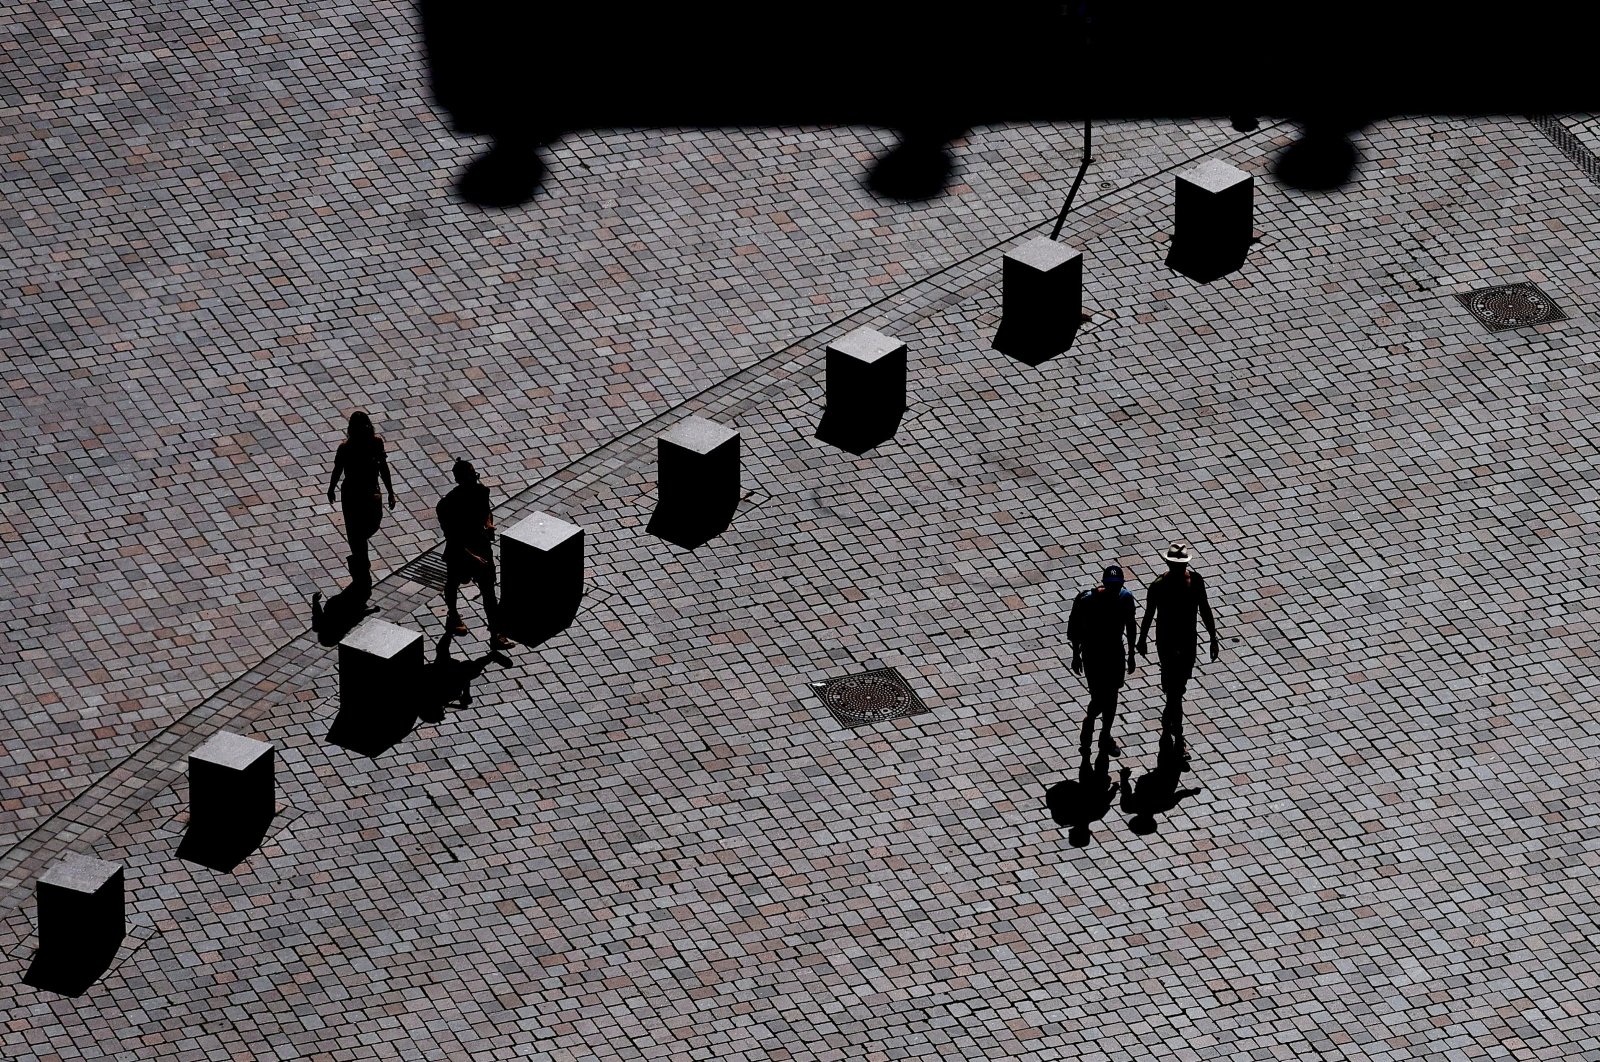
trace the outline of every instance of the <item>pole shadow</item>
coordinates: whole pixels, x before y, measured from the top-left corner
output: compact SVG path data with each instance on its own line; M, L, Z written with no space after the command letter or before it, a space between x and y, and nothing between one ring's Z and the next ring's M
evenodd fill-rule
M1124 766L1119 773L1120 806L1123 813L1132 816L1129 825L1134 833L1142 836L1154 833L1158 829L1156 817L1172 810L1183 800L1201 791L1202 787L1179 789L1179 782L1186 763L1180 746L1174 746L1164 742L1159 753L1156 767L1139 778L1133 786L1129 784L1130 769Z
M358 581L345 588L324 603L321 591L314 593L311 603L312 613L312 629L322 646L335 647L364 618L378 611L378 606L369 605L370 588Z
M1068 828L1068 841L1074 847L1085 848L1092 840L1092 824L1103 819L1117 798L1120 786L1109 777L1109 751L1102 749L1092 765L1087 754L1083 754L1078 780L1063 780L1050 787L1046 794L1046 802L1057 825Z

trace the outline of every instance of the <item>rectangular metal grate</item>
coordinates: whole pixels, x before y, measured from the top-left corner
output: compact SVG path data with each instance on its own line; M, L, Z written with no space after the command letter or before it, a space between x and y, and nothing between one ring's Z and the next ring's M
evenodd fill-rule
M1551 322L1568 320L1567 316L1536 284L1523 282L1480 289L1455 296L1478 320L1493 332Z
M404 578L442 592L446 585L447 569L441 552L431 551L401 567L397 573Z
M836 721L851 727L858 727L925 712L929 710L897 671L891 667L811 684Z

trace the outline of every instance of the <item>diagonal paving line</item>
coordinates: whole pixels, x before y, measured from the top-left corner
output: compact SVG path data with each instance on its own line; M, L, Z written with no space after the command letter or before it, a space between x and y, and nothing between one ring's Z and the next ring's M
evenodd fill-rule
M63 804L0 855L0 911L20 907L32 894L32 880L57 858L86 841L105 835L136 813L154 795L172 783L174 771L181 770L183 751L198 744L197 734L253 721L274 705L270 695L284 685L272 676L306 672L333 665L309 630L292 639L178 717ZM723 413L761 403L804 373L816 370L815 343L861 317L931 287L930 304L951 297L938 281L961 278L954 291L964 294L993 281L964 277L965 270L1021 238L1051 226L1054 216L1000 239L892 291L762 357L582 455L506 499L496 511L521 513L571 496L629 464L650 459L650 441L666 425L690 413ZM437 593L400 575L443 547L434 545L375 582L370 602L385 615L409 615ZM1166 166L1083 202L1078 218L1084 219L1095 204L1112 205L1164 176L1246 141L1270 142L1281 121Z

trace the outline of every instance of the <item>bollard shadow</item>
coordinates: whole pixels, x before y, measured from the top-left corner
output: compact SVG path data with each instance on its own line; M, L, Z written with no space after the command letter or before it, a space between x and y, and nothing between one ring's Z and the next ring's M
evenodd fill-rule
M826 407L814 435L818 440L856 455L861 456L892 438L896 433L904 415L904 409L879 412L856 412Z
M1172 810L1183 800L1201 791L1201 787L1180 790L1179 782L1186 763L1181 750L1163 743L1156 767L1142 776L1132 787L1129 783L1130 769L1125 767L1120 770L1119 785L1122 812L1132 816L1129 825L1134 833L1142 836L1154 833L1157 829L1156 817Z
M724 503L699 507L688 505L657 505L647 526L647 532L682 548L692 550L702 545L726 531L731 524L736 506Z
M110 968L125 937L125 933L118 933L115 940L77 940L47 954L40 950L21 979L29 986L63 996L79 997Z
M992 349L1025 365L1036 367L1069 350L1081 326L1092 318L1088 312L1081 312L1077 318L1050 329L1026 326L1002 320L991 343Z
M579 577L564 581L566 586L543 586L538 600L528 602L518 600L514 609L502 602L501 613L505 633L514 641L525 647L535 647L567 629L575 620L583 599L583 587L580 572Z
M418 714L421 720L435 724L443 721L448 707L468 707L471 703L471 683L492 663L504 667L512 666L512 659L497 650L475 659L455 659L450 652L454 636L447 631L436 645L435 658L424 666L422 686L423 695Z
M1250 247L1260 241L1253 237L1248 241L1235 247L1227 247L1202 251L1174 246L1166 256L1166 266L1199 284L1206 284L1220 279L1242 268L1247 258Z
M1092 839L1092 824L1103 819L1117 798L1120 786L1110 778L1108 752L1102 749L1092 765L1087 754L1083 756L1078 779L1061 781L1047 790L1046 802L1057 825L1069 828L1068 839L1072 847L1085 848Z
M369 605L370 589L359 581L342 590L324 603L322 592L316 592L312 598L312 629L321 645L328 647L337 646L344 637L367 616L379 611L377 606Z
M370 758L375 758L392 748L409 735L414 729L420 707L426 706L420 689L412 691L412 702L393 705L387 712L373 711L359 711L341 707L334 719L325 738L326 742Z
M259 847L265 839L276 814L274 808L263 812L237 816L217 825L196 827L192 822L176 852L178 858L200 865L221 873L230 873Z

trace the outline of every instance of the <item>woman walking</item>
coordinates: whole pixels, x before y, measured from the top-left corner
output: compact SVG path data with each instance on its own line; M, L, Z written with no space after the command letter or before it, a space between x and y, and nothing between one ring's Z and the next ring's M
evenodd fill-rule
M346 534L351 550L348 564L351 577L356 584L370 589L371 581L368 541L381 524L382 508L379 486L380 478L388 493L388 508L392 511L396 503L383 441L376 433L370 418L365 412L358 411L351 414L345 440L338 446L327 498L331 504L342 474L344 481L341 497Z

